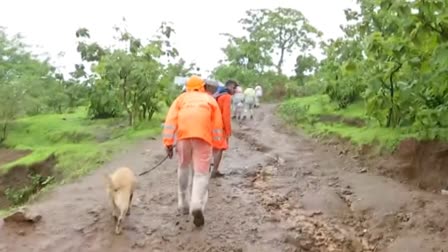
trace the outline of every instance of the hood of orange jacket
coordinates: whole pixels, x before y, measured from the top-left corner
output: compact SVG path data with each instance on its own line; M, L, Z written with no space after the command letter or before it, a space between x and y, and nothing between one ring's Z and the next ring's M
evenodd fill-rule
M200 77L193 75L195 76L191 76L187 81L185 87L186 85L186 90L187 92L192 91L200 91L204 92L206 90L204 89L205 81L201 78Z

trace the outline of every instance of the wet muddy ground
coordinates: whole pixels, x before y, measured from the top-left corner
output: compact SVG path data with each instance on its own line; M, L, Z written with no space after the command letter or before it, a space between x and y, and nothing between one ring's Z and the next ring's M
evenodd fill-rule
M176 160L169 160L156 170L140 178L131 215L125 220L123 234L119 236L114 235L114 226L106 196L103 174L123 165L140 172L150 167L165 156L160 140L143 142L131 148L91 175L71 184L62 186L43 196L29 208L42 215L42 221L32 225L0 224L0 251L49 251L108 251L190 251L254 251L258 252L293 251L414 251L418 252L435 251L448 251L448 197L419 190L385 177L372 174L347 155L341 155L339 150L330 145L323 145L299 133L292 134L283 128L279 120L274 115L275 106L266 105L256 110L255 119L233 127L235 132L230 144L231 148L225 155L222 170L227 176L212 180L205 217L206 223L202 229L195 229L190 217L177 215Z

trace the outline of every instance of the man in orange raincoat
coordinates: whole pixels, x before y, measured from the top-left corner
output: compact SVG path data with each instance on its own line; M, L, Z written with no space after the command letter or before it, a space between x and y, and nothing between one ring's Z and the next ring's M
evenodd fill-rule
M185 214L191 213L194 218L194 225L199 226L204 225L204 211L208 196L209 170L213 147L222 146L223 136L223 128L221 112L216 101L210 94L206 93L204 88L205 82L200 78L196 76L192 76L186 83L186 92L181 94L175 99L170 108L166 117L163 133L163 142L166 148L168 156L172 159L175 136L177 137L176 150L178 157L178 207ZM189 189L190 165L192 163L194 171L191 193L191 200L187 199L187 193Z
M231 110L232 96L235 92L237 86L238 88L238 83L233 80L228 80L225 85L225 87L217 92L214 96L218 103L222 116L224 135L224 139L222 142L222 144L214 148L213 153L214 158L213 163L212 178L220 177L225 176L219 170L219 166L222 159L223 152L228 149L228 145L229 139L231 135L232 130L231 125Z

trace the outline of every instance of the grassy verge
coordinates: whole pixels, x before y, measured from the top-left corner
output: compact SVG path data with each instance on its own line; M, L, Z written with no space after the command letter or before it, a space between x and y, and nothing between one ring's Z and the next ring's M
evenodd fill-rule
M23 118L16 121L12 126L5 144L9 147L22 150L31 150L32 153L22 158L7 164L0 167L0 174L15 166L21 164L28 165L45 159L52 153L56 155L58 159L57 171L61 173L64 178L74 178L85 174L109 158L113 153L124 145L133 141L158 134L161 130L160 123L161 115L155 115L154 119L148 122L142 123L133 128L127 127L125 118L115 119L87 120L85 108L79 108L76 112L68 114L49 114Z
M25 203L33 200L40 195L53 187L84 175L91 171L110 159L115 152L126 147L137 140L159 135L161 131L161 120L165 111L155 115L151 121L143 122L133 127L127 127L127 117L111 119L88 120L86 108L78 108L74 113L62 114L49 114L26 117L16 120L10 128L5 145L16 150L28 150L32 153L14 161L0 166L0 175L4 174L13 167L20 165L30 165L46 160L52 153L57 157L56 174L59 179L56 183L41 186L41 181L37 182L37 186L33 184L17 184L11 180L12 185L3 185L8 188L3 192L8 200L12 205L7 209L0 209L0 217L7 215ZM34 188L39 188L35 193ZM13 190L8 193L9 188Z
M329 96L323 95L311 96L291 99L284 102L280 105L279 112L283 119L292 125L301 127L308 133L315 136L330 135L335 135L349 140L356 145L375 144L385 150L393 150L400 141L406 138L417 136L408 129L404 128L384 128L369 119L366 115L363 102L350 105L347 109L338 110L336 105L330 102Z

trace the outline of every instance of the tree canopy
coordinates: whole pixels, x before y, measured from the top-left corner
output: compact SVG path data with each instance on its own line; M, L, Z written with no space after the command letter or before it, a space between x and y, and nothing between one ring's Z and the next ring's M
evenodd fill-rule
M186 62L182 58L178 59L179 54L176 48L172 47L170 40L175 31L168 23L163 22L150 41L146 43L134 36L122 27L116 27L118 48L101 47L97 42L90 41L90 34L88 28L79 28L75 35L79 40L77 49L84 61L92 64L92 74L88 76L91 86L89 98L89 113L92 118L103 118L120 116L123 110L127 112L129 125L133 125L138 120L150 120L155 112L159 111L163 102L170 102L174 91L173 80L176 75L186 75L196 67L194 65L186 66ZM80 77L86 76L84 64L79 64L76 68L76 75Z
M0 143L4 141L6 137L8 127L13 120L19 116L24 115L33 115L41 113L54 112L60 113L67 108L72 108L79 105L84 97L82 94L83 88L72 80L65 80L63 76L55 71L54 67L50 65L49 59L43 60L39 60L36 56L31 54L27 45L23 43L23 39L20 35L8 36L4 29L0 29L0 120L1 126Z
M296 67L297 77L291 78L299 82L305 82L306 76L314 71L317 66L317 60L309 53L318 43L322 33L313 26L310 23L300 11L288 8L278 8L273 10L267 9L262 9L248 10L245 17L241 18L239 22L246 33L244 36L237 37L230 34L222 34L228 38L228 43L226 47L222 49L225 55L225 59L220 64L213 72L214 77L221 79L236 79L244 85L251 85L260 84L270 91L268 95L280 98L288 95L288 93L298 85L287 83L289 78L283 74L283 66L286 58L292 56L296 58Z
M447 97L448 93L447 72L448 62L446 58L448 50L448 10L445 1L426 1L422 0L412 1L363 0L359 2L361 11L345 10L346 18L350 25L343 27L345 37L330 41L323 46L327 57L322 63L318 75L322 77L325 82L327 93L343 107L361 98L367 101L367 114L377 120L379 124L387 127L412 126L421 129L429 128L446 127Z

